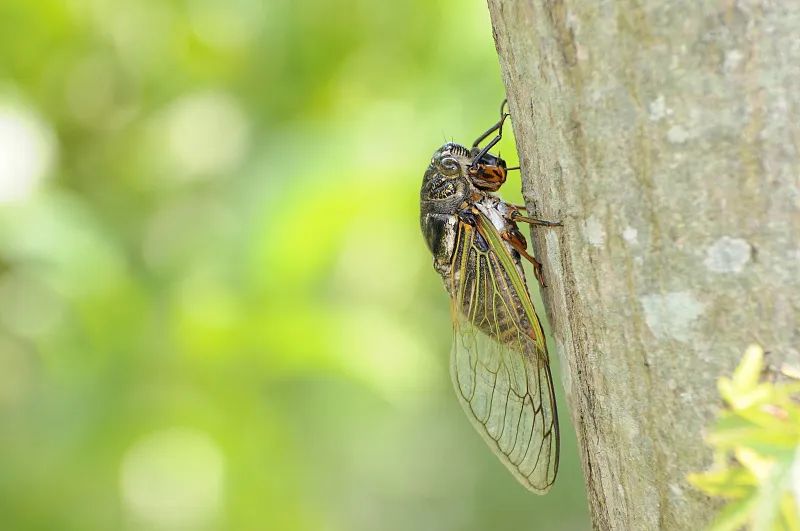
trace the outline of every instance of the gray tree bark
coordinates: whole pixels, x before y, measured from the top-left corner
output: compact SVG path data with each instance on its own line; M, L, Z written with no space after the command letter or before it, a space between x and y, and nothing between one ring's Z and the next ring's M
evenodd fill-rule
M686 473L707 468L712 458L701 437L720 406L715 380L732 371L749 342L763 344L771 364L800 363L800 114L800 5L780 1L488 0L522 168L524 197L537 218L564 220L563 229L532 229L532 246L544 265L548 286L543 292L557 352L564 366L563 381L577 434L594 525L601 530L699 529L710 521L717 506L686 483Z

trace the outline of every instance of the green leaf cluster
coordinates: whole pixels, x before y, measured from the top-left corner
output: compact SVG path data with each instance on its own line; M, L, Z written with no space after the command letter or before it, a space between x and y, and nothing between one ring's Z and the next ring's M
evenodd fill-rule
M764 351L760 346L751 344L731 378L721 377L717 386L726 406L705 439L714 450L714 464L707 472L691 474L688 479L693 485L709 495L726 500L724 507L715 519L710 529L717 531L742 529L799 531L800 527L798 512L800 497L800 382L790 379L786 381L768 381L762 376L764 369ZM785 376L797 376L788 367L781 370Z

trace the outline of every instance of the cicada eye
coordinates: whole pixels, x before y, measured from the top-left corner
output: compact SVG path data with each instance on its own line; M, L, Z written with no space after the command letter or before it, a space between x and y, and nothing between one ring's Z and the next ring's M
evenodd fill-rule
M459 172L460 166L458 162L454 158L450 157L446 157L441 159L440 166L442 173L446 175L454 175Z

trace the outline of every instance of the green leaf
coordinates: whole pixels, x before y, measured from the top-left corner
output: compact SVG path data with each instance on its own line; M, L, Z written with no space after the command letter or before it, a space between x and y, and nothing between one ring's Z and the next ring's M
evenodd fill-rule
M745 393L751 390L756 386L763 367L763 349L758 345L752 344L747 349L742 360L733 373L732 382L733 386L739 391Z
M747 470L739 467L735 468L731 468L712 470L702 473L691 474L686 478L691 484L708 494L714 496L735 499L739 499L744 497L758 485L756 478Z
M729 407L719 414L717 422L706 438L707 443L714 449L714 467L706 472L688 475L689 482L698 489L712 496L725 498L731 500L718 515L710 529L717 531L738 530L745 526L756 531L772 531L777 530L800 531L797 497L792 495L792 472L800 468L800 408L798 383L758 382L763 365L763 351L758 345L751 345L731 378L720 378L718 382L719 392Z
M786 493L781 497L780 506L780 512L781 520L785 528L790 531L800 531L800 516L798 513L797 505L791 493Z
M756 502L755 495L730 503L719 513L710 527L708 531L737 531L745 525L749 521L751 512Z
M777 524L780 512L780 504L787 485L791 469L790 464L785 461L778 461L772 466L769 474L761 484L758 491L757 498L757 503L754 507L752 525L754 531L769 531Z

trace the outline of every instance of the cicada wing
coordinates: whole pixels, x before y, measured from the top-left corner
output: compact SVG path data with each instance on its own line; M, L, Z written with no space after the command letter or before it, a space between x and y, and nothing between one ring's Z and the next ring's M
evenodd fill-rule
M451 291L453 299L454 340L451 355L451 373L460 403L475 427L504 464L526 488L540 494L547 492L555 480L559 458L559 437L554 389L543 335L523 280L507 251L498 238L487 238L478 246L475 227L465 225L460 232L453 264L458 270Z

